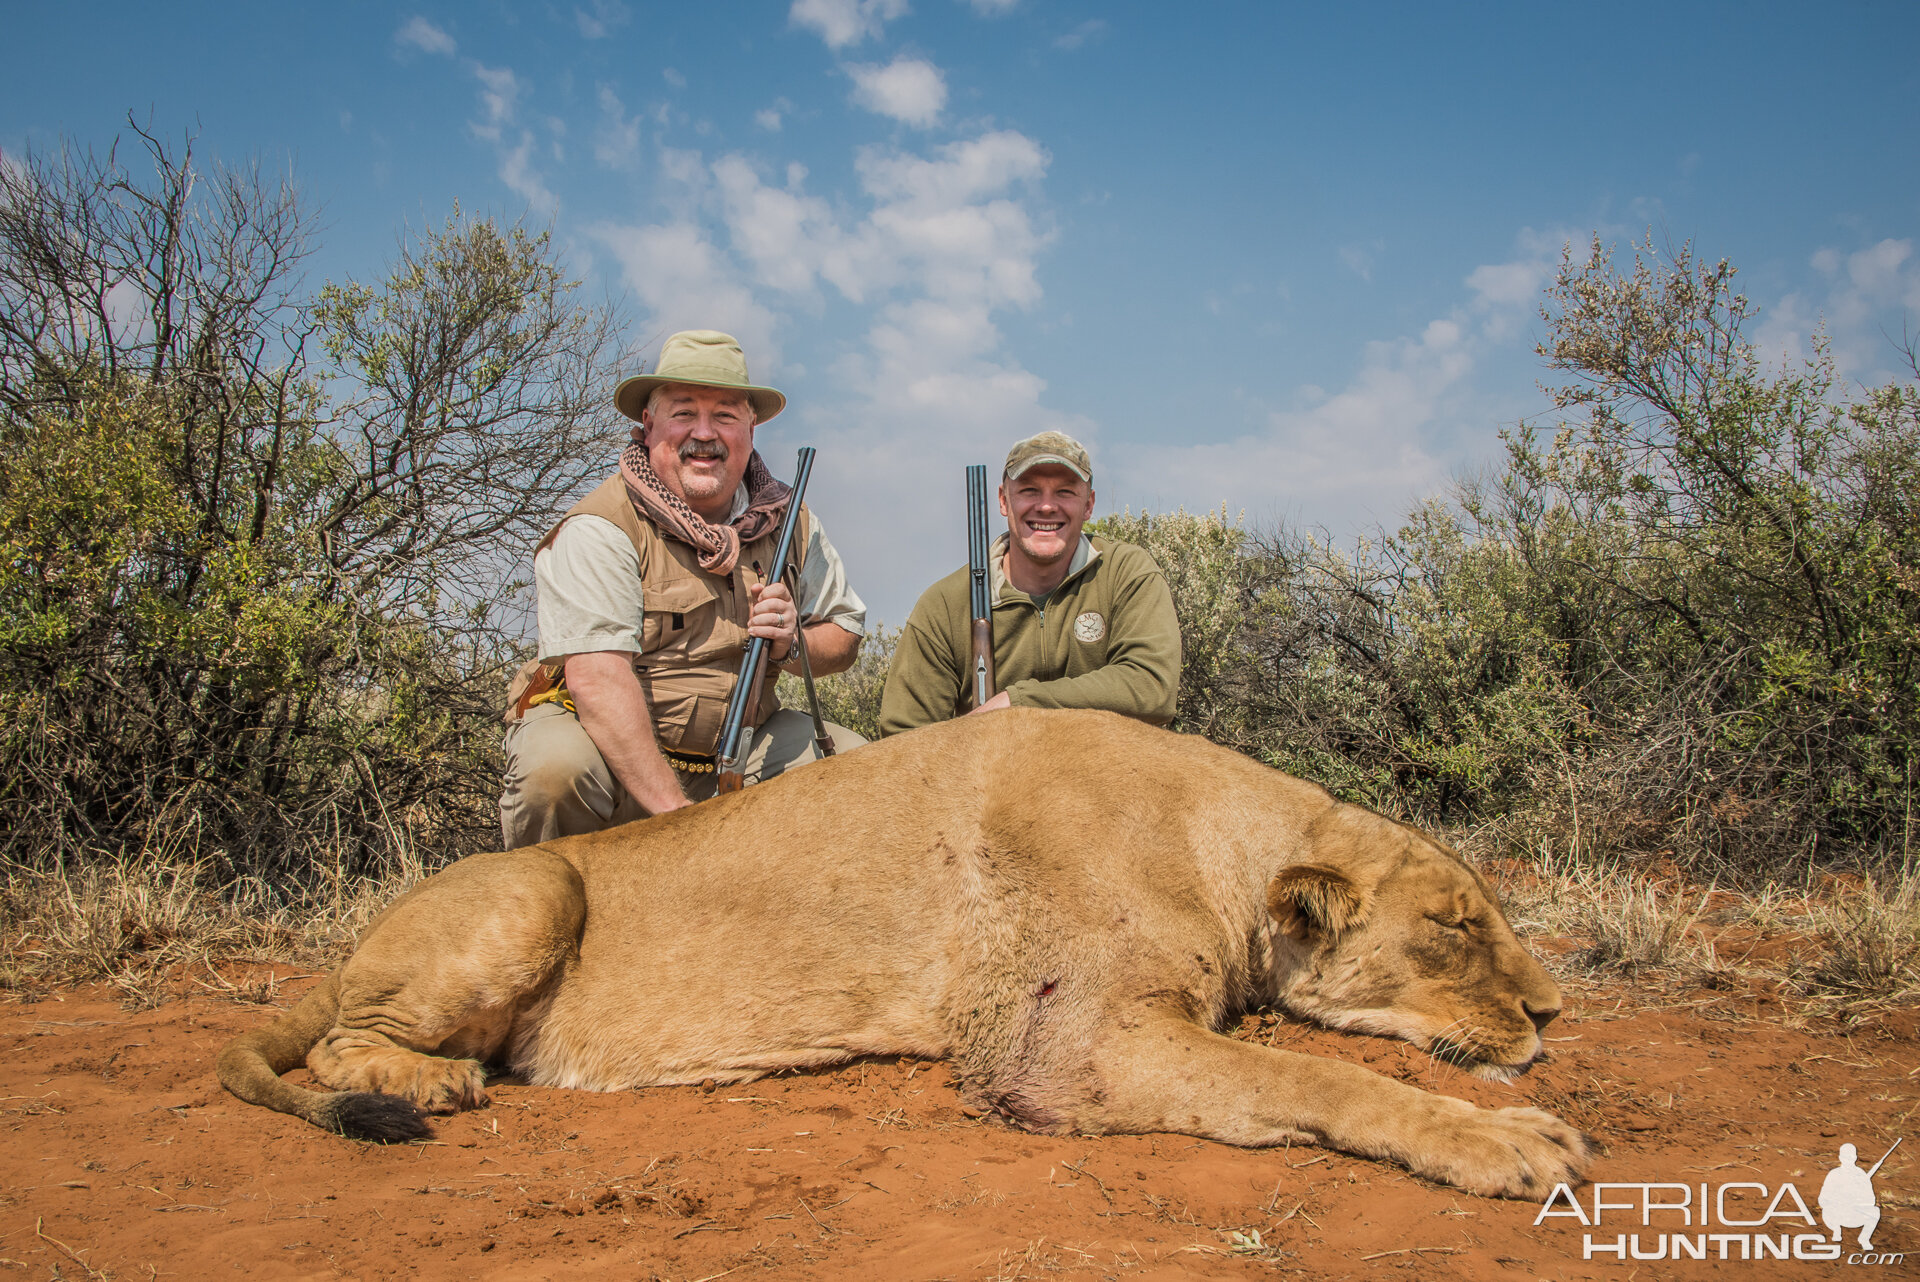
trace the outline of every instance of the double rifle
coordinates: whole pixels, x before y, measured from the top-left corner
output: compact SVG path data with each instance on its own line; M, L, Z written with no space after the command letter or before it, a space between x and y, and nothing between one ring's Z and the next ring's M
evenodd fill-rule
M967 466L967 490L970 599L970 663L963 703L978 708L996 694L992 648L991 587L989 563L991 541L988 532L987 499L989 488L986 465ZM757 702L767 639L755 636L750 640L716 743L716 791L723 794L740 790L744 784L744 761L751 739L747 724ZM812 447L801 447L791 497L774 552L774 580L784 577L815 452ZM797 649L814 727L816 752L824 758L835 754L821 714L802 623L796 634ZM796 583L790 585L797 611L799 592Z
M987 501L988 489L986 465L970 465L966 468L968 527L970 606L970 653L969 672L962 700L963 707L981 708L996 693L992 648L992 630L989 558L991 543L988 533Z
M717 794L739 791L744 785L744 762L752 739L748 721L756 708L768 640L756 635L750 641L715 745ZM811 447L801 447L787 510L774 548L772 581L780 581L785 577L800 512L816 451ZM807 647L804 621L798 615L800 591L798 581L788 584L796 615L796 644L815 732L814 745L820 757L834 756L834 746L822 719Z

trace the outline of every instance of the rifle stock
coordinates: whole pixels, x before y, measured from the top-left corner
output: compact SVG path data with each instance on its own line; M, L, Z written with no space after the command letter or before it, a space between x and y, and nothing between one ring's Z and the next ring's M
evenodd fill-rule
M989 555L991 546L987 522L987 470L985 465L969 465L967 469L970 594L970 650L969 669L962 700L963 706L980 707L995 695Z
M743 766L751 736L747 724L757 702L767 643L765 637L751 637L715 746L717 794L739 791L744 785ZM789 556L815 452L812 447L800 447L793 489L774 552L774 571L767 581L780 581Z

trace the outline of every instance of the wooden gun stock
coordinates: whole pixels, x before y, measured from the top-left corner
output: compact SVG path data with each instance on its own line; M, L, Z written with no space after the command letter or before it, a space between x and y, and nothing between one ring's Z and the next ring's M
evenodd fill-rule
M994 666L992 651L992 626L990 618L975 618L971 624L969 691L971 706L980 707L996 693Z

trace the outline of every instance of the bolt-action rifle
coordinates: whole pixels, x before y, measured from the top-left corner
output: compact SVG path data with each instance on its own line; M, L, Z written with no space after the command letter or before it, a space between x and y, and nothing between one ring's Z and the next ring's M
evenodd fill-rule
M767 646L766 637L752 636L715 745L716 791L722 794L740 790L744 785L743 767L751 737L747 724L757 704ZM767 581L780 581L787 563L815 453L811 446L799 449L797 470L787 510L774 550L774 572ZM795 596L796 627L805 627L798 617L798 600Z
M990 545L987 512L987 469L985 465L970 465L966 468L967 489L970 590L970 666L962 705L979 708L996 694L992 641L991 597L989 563Z

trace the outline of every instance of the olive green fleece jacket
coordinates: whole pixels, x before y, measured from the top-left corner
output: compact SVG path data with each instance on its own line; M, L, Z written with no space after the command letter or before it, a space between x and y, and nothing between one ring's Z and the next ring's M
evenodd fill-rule
M1181 664L1180 634L1169 588L1160 568L1143 548L1099 537L1083 536L1067 577L1041 607L1005 579L1001 566L1008 538L1000 536L990 556L995 678L1015 706L1106 709L1162 726L1173 718ZM969 570L964 566L930 587L917 602L899 639L888 674L879 721L880 735L890 735L956 716L970 662Z

